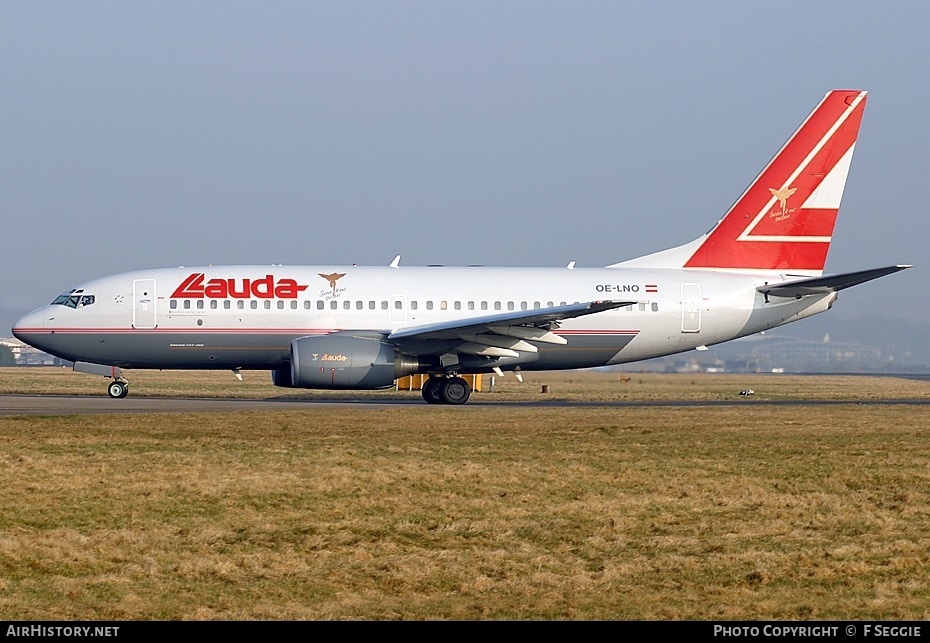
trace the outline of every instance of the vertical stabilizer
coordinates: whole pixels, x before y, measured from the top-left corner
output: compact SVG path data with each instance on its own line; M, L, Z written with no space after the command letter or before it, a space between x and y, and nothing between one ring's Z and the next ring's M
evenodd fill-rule
M823 272L866 101L866 91L836 90L828 93L715 227L706 235L684 246L615 265L676 268L790 271L797 274L819 275Z

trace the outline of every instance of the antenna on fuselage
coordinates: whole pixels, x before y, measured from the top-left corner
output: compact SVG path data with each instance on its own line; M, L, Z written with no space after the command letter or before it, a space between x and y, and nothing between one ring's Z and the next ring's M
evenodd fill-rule
M390 263L389 267L394 268L399 268L399 262L401 258L400 254L396 255L392 262Z

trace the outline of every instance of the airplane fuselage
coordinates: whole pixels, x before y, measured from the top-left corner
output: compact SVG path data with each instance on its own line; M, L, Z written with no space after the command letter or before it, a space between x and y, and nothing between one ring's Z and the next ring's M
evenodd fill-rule
M36 310L17 324L18 337L64 359L133 368L277 369L289 363L291 342L298 338L350 331L386 337L404 329L598 300L632 302L618 308L561 322L554 331L566 344L540 343L502 365L528 370L593 367L634 361L695 349L764 330L826 309L836 295L767 301L755 288L773 280L773 275L728 274L693 270L634 270L618 268L334 267L237 266L163 269L120 274L84 283L73 296L93 303L60 303ZM397 342L405 352L424 354L414 340ZM482 367L464 367L461 372L491 372L491 363ZM426 353L441 354L444 350L434 339ZM467 338L467 334L452 334L449 339L450 346Z

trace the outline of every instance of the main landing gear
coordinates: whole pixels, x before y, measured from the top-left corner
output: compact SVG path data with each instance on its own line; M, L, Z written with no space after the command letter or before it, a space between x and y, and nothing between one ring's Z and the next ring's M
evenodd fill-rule
M108 385L107 390L108 395L112 398L125 398L127 395L129 390L128 381L121 379L116 379Z
M457 377L430 377L424 384L422 388L422 394L425 401L431 404L445 404L460 405L465 403L469 399L471 392L471 388L465 379Z

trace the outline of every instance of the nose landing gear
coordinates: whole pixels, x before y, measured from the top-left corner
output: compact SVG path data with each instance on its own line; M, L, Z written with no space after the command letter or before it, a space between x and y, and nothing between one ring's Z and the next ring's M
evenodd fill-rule
M108 384L107 391L108 395L112 398L124 398L127 396L129 389L127 380L117 379Z

